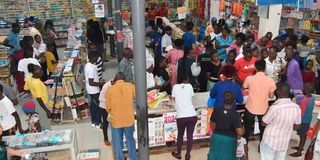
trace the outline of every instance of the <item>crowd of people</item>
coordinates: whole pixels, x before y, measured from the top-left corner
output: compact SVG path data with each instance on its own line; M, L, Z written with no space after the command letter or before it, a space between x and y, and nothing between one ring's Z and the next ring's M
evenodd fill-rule
M218 21L213 17L205 32L206 39L202 40L194 35L194 23L186 22L185 26L186 30L182 37L177 39L172 39L172 28L163 24L162 19L155 16L165 17L168 12L164 5L157 10L154 5L148 12L150 21L146 28L146 36L151 38L151 43L146 50L146 67L147 91L157 90L161 92L166 92L171 98L177 113L177 150L171 154L174 158L181 159L184 131L187 135L187 151L185 155L186 160L191 159L191 153L193 142L193 134L197 120L195 108L192 99L196 92L208 92L212 106L208 106L208 110L210 125L208 132L210 136L210 147L208 155L208 160L251 159L256 159L248 154L250 138L257 118L260 134L258 150L262 160L285 159L292 133L295 129L300 138L299 145L291 148L297 151L288 155L292 157L301 157L307 139L307 135L313 116L315 101L314 93L319 93L320 71L320 52L313 52L308 44L309 37L305 35L299 38L292 29L287 29L286 34L274 37L271 32L258 39L250 29L244 27L240 30L235 29L222 19ZM15 134L17 128L20 133L34 133L51 128L50 120L53 116L52 110L48 106L48 92L44 83L54 71L59 59L55 43L56 36L52 21L48 20L43 26L39 20L30 29L30 36L24 36L22 40L19 39L20 25L12 24L12 31L2 45L9 47L9 54L12 58L11 71L20 93L30 93L32 98L22 103L22 109L28 117L28 129L24 130L21 126L21 121L14 107L18 104L16 95L11 87L0 81L0 135L6 136ZM123 54L123 59L119 62L118 71L114 79L108 81L101 79L104 71L106 32L102 22L89 20L86 33L88 46L88 60L84 68L85 80L85 88L88 95L92 126L103 129L104 141L105 145L110 146L108 135L108 127L110 122L113 152L117 160L123 160L123 136L125 136L128 152L131 160L137 160L136 145L133 135L134 131L134 101L136 97L133 72L133 50L125 47ZM320 120L319 113L316 131L312 140L315 141L314 158L320 158ZM245 113L239 113L239 107L244 104ZM20 156L24 153L13 153Z

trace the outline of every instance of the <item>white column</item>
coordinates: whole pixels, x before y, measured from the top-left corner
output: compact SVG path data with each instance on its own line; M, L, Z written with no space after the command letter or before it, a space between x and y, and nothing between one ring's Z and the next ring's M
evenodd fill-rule
M212 16L213 17L217 17L215 18L220 19L219 6L220 8L220 0L211 0L210 15L210 20Z
M268 18L260 18L259 23L259 31L258 36L259 38L263 36L268 32L272 32L274 37L278 36L280 26L281 14L282 9L282 5L281 4L279 5L270 5L269 8L269 14Z

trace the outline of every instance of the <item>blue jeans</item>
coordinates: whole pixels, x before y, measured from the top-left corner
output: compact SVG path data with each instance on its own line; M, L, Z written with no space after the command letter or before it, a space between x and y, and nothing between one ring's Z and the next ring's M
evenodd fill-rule
M114 153L116 157L116 160L125 160L123 153L123 133L125 134L126 140L126 147L127 147L130 158L130 160L138 160L136 152L136 147L135 140L133 136L135 129L133 124L131 127L119 128L113 128L111 125L112 133L112 141Z
M99 93L95 94L89 94L90 106L89 105L90 110L91 118L92 123L98 125L101 123L101 115L99 107Z

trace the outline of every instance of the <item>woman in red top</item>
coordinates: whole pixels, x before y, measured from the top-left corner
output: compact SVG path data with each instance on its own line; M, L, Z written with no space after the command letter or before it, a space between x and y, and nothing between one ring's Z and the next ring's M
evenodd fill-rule
M168 9L166 7L164 2L158 10L158 15L161 17L166 17L168 13Z
M311 83L316 84L316 77L315 73L312 69L314 64L312 60L308 60L306 64L306 65L305 69L301 70L301 73L303 80L304 83Z

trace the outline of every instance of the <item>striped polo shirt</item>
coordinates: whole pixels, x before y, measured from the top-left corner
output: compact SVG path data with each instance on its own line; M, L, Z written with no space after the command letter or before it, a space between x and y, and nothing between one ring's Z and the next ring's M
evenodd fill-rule
M269 109L269 110L263 118L262 120L267 124L267 126L264 132L263 138L262 142L265 143L274 150L277 151L282 151L287 150L293 129L293 125L296 124L301 124L301 110L299 106L288 98L284 98L276 101Z

